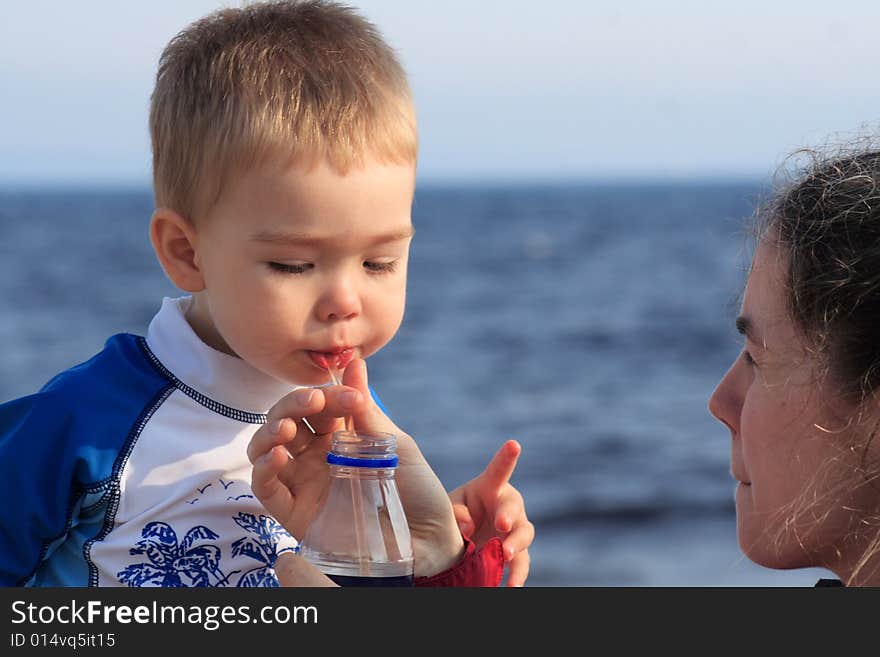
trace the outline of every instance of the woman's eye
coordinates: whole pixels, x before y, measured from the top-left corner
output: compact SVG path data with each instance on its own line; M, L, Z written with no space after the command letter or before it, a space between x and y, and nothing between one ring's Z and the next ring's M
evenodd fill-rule
M301 274L314 267L313 263L289 264L274 262L269 262L268 265L272 270L283 273L292 274Z
M378 273L390 273L396 270L397 261L384 262L372 261L365 261L363 264L364 268L371 272Z

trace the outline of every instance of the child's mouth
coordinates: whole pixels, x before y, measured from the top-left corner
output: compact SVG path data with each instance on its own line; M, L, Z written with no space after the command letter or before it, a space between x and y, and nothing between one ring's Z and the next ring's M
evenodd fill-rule
M309 350L308 353L313 362L319 367L325 370L331 369L340 370L344 369L350 362L354 356L354 349L350 347L334 349L331 351L315 351Z

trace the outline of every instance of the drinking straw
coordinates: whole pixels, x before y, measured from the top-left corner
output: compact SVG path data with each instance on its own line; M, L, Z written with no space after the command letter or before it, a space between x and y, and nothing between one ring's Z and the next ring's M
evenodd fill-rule
M335 368L328 364L327 367L329 373L332 381L334 385L341 385L341 378L337 374ZM345 425L346 431L351 432L353 431L353 420L352 416L347 416L345 419Z
M354 520L354 526L359 565L359 573L361 577L369 577L369 565L365 551L366 545L363 522L362 492L361 483L359 476L354 476L351 480L351 490ZM334 368L328 364L327 368L334 385L340 385L341 381ZM350 415L345 418L346 431L353 432L353 419Z

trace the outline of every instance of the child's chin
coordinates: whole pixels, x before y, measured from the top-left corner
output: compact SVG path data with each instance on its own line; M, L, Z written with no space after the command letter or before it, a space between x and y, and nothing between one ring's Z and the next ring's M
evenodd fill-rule
M296 385L307 386L318 386L331 383L329 375L326 371L321 371L316 368L310 368L305 370L291 373L291 376L284 377L284 380Z

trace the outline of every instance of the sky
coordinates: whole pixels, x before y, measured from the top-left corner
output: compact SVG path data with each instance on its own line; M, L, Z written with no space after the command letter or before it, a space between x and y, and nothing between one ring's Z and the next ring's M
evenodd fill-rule
M880 22L880 2L865 0L835 2L804 0L739 0L735 4L698 1L481 0L368 0L350 2L379 27L409 72L420 118L420 181L452 182L739 178L768 177L791 151L878 131L880 112L876 27ZM242 4L212 0L81 0L77 2L1 0L4 8L0 39L0 185L86 184L150 185L150 151L147 124L148 103L159 55L168 41L188 23L217 8Z

